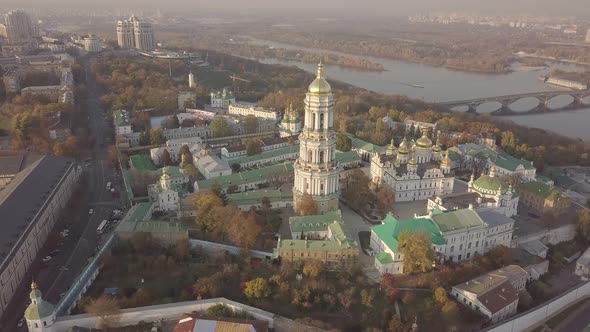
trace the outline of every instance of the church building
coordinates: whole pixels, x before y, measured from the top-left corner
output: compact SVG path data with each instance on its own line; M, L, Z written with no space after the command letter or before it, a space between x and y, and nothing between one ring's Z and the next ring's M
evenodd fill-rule
M378 185L386 184L390 186L395 195L396 202L424 200L434 196L452 193L454 182L454 176L451 170L452 164L447 150L444 156L438 143L434 146L428 135L428 128L422 128L422 137L415 142L408 141L405 137L396 150L393 139L387 149L386 153L374 153L371 159L370 171L372 182Z

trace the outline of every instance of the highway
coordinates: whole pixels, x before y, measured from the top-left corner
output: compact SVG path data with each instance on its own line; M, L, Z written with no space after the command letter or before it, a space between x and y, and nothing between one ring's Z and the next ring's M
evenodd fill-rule
M63 245L56 247L45 247L40 250L36 260L28 271L28 277L22 281L6 312L0 321L0 331L27 331L26 325L17 329L17 323L22 317L25 309L30 301L29 296L31 279L35 280L43 294L44 299L55 305L60 300L60 295L66 291L94 254L102 238L96 235L96 229L102 220L110 218L111 211L120 206L119 198L113 198L110 192L106 190L106 182L113 182L119 190L121 182L111 164L108 158L107 147L113 136L111 127L105 120L104 114L97 92L96 82L90 70L91 59L85 59L85 66L88 97L83 103L82 111L87 115L89 133L95 137L95 143L93 148L87 152L92 160L89 166L84 166L83 180L85 185L81 197L76 198L82 200L79 211L75 211L73 219L66 227L69 231L69 235L63 239ZM56 249L60 249L59 253L46 263L42 263L41 259ZM59 235L60 230L59 221L54 230ZM94 210L94 214L89 214L90 207Z

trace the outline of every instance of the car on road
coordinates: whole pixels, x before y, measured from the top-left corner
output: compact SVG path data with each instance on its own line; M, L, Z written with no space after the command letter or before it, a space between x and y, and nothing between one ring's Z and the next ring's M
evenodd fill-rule
M110 182L109 181L106 185L106 189L110 191L112 187L112 183Z
M94 211L91 207L91 209L89 209L89 215L91 215L95 212Z
M58 254L59 254L60 250L58 249L56 249L49 253L50 256L54 256Z
M22 318L18 321L17 326L19 328L21 327L24 326L25 322L25 318Z
M47 256L43 258L42 261L43 262L47 262L51 260L52 258L52 256Z

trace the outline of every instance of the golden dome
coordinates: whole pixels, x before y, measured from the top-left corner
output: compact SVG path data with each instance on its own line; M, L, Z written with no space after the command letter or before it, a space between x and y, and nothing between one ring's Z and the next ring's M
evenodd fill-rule
M451 167L452 163L452 162L449 157L449 151L447 148L445 155L445 156L441 162L441 166L446 167Z
M394 151L395 153L396 148L394 144L394 140L392 137L390 144L387 149L387 151L389 154L393 154Z
M320 61L319 65L318 63L317 75L316 79L309 85L308 92L314 94L327 94L331 93L331 87L329 83L325 80L324 75L324 71L322 62Z
M427 137L426 130L423 130L423 134L421 138L419 138L416 142L416 146L419 148L428 149L432 148L433 144L431 140Z
M397 153L400 154L405 155L409 154L410 150L409 151L408 143L406 138L404 138L400 144L398 148L398 149Z

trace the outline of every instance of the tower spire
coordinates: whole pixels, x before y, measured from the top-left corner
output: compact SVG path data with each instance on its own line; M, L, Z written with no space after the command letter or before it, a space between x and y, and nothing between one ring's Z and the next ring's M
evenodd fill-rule
M320 60L318 64L317 73L317 77L320 78L324 78L324 67L321 57Z

